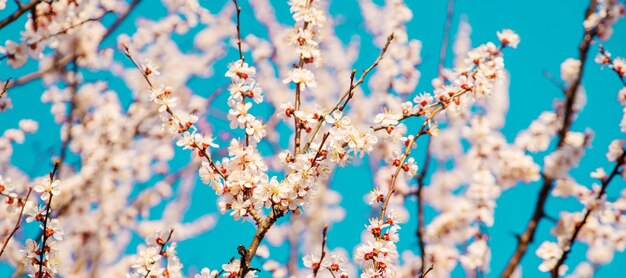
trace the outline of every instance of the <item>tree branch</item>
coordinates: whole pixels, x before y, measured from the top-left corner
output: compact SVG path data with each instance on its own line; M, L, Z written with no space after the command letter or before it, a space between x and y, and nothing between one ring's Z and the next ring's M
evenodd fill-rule
M34 9L36 5L43 1L44 0L32 0L32 1L26 4L18 5L18 9L12 14L7 17L1 21L0 22L0 30L16 20L25 13L32 9Z
M554 180L542 173L543 183L540 189L533 213L524 232L518 238L517 246L500 277L507 278L513 274L520 263L527 250L529 244L533 242L538 224L545 216L545 205L549 196ZM592 40L595 35L595 30L585 30L582 40L578 48L580 64L579 73L575 80L565 90L566 101L562 125L557 134L558 138L557 150L563 146L566 134L570 129L572 121L573 108L577 92L583 78L584 67ZM585 20L596 10L597 0L591 0L585 12Z

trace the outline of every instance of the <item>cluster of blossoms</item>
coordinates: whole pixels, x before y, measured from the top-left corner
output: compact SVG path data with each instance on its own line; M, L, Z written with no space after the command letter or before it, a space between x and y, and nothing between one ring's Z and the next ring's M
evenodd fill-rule
M399 240L398 232L400 222L399 215L390 210L384 221L377 218L370 219L370 223L366 226L368 234L362 238L366 243L357 247L354 254L354 261L361 266L363 272L360 277L391 277L396 272L395 267L398 262L398 253L396 244Z
M158 277L179 278L184 277L181 271L183 266L177 256L177 242L170 242L174 229L166 232L156 232L153 236L146 238L146 245L142 245L138 246L138 253L131 266L132 270L126 277L130 278L149 277ZM129 262L133 260L130 258Z
M346 271L348 262L344 256L330 252L322 257L319 253L315 253L307 255L303 257L303 263L306 268L310 269L315 273L307 275L307 277L313 277L319 272L320 274L324 273L325 275L329 274L333 277L347 278L350 277Z

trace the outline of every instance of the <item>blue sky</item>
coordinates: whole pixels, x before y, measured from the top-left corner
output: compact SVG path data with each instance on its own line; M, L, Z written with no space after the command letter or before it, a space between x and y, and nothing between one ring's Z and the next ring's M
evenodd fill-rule
M495 32L507 27L518 32L522 39L518 49L506 52L506 67L511 76L510 103L504 134L510 141L543 111L550 110L554 99L562 97L562 92L543 76L544 69L558 77L561 62L570 57L577 58L577 47L583 35L582 27L583 13L589 1L573 0L538 1L456 0L452 29L454 33L462 16L472 25L471 38L474 46L495 39ZM587 64L583 81L588 97L587 105L573 125L573 130L582 131L590 127L596 135L591 147L573 175L582 184L590 185L588 174L597 167L609 165L604 155L611 140L624 137L618 130L623 108L616 102L616 94L621 85L612 73L591 62ZM43 89L42 84L36 82L11 91L15 109L0 115L0 131L16 126L20 118L32 118L40 121L41 128L37 135L27 137L26 144L16 147L13 163L35 176L46 172L48 167L33 159L50 147L57 148L60 144L58 129L54 124L47 105L38 103ZM532 211L540 183L522 184L505 192L498 202L495 226L490 229L492 252L492 272L487 276L497 276L510 256L515 245L514 232L522 232ZM362 196L371 189L372 181L368 167L355 165L337 172L333 179L332 187L344 195L341 205L348 211L345 220L331 228L328 234L330 248L342 247L350 251L359 243L359 236L369 214L369 208L362 200ZM236 246L248 241L253 232L251 225L236 223L228 216L218 219L218 227L192 240L180 243L180 257L190 270L208 266L214 269L236 255ZM430 80L436 76L437 59L442 36L447 0L431 1L406 1L413 12L413 19L407 26L410 38L421 39L423 63L419 68L422 73L418 91L430 91ZM354 68L364 68L379 52L371 43L371 36L366 32L355 0L332 1L331 12L340 22L337 32L346 42L354 35L361 36L361 55ZM548 232L554 223L543 221L540 225L535 243L531 247L522 264L528 277L539 275L536 266L541 262L534 254L534 250L544 239L552 239ZM214 194L207 187L199 186L194 190L190 219L196 213L217 212ZM166 13L164 9L144 0L117 33L134 32L133 22L139 17L155 18ZM618 22L612 39L602 44L616 56L626 56L626 23ZM400 250L410 249L417 250L415 234L416 222L414 217L402 226ZM598 277L614 277L621 273L626 255L617 253L612 264L599 268ZM548 215L557 216L560 209L580 210L575 201L551 198L548 204ZM247 16L243 16L242 29L243 35L250 33L264 35L262 27ZM0 80L34 70L32 63L22 69L14 70L4 64L0 65ZM286 1L271 1L276 4L277 17L284 23L291 24ZM19 22L1 31L2 37L16 39L23 23ZM578 244L568 262L572 267L584 257L584 245ZM625 183L617 178L608 190L609 196L616 196ZM217 76L209 78L211 84L224 84L220 66L216 66ZM211 9L219 7L230 1L210 1ZM277 250L275 260L286 258L285 250ZM0 14L3 19L14 7L10 6ZM249 5L242 3L243 15L249 12ZM597 44L591 47L591 58L597 53ZM406 204L412 211L416 203L411 200ZM114 90L123 83L112 82ZM227 54L236 57L236 53L232 50ZM110 39L105 45L113 45L114 41ZM463 274L458 268L455 274Z

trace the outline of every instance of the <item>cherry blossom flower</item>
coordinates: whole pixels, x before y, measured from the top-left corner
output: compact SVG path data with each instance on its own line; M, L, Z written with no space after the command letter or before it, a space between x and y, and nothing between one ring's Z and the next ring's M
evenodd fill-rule
M58 180L51 181L46 179L47 180L44 180L39 184L34 187L33 190L41 194L40 197L42 200L46 201L52 196L57 196L59 195L61 191L59 187L60 185L60 181Z
M497 33L497 36L503 46L509 46L513 48L516 48L520 41L520 39L519 35L510 29L505 29Z

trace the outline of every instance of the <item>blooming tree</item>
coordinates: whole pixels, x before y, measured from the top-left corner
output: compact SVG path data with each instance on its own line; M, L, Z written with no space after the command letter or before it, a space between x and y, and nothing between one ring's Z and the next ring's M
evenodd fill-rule
M47 104L60 132L61 143L49 152L41 152L44 161L52 161L48 176L34 176L12 162L14 146L39 129L38 121L22 118L16 128L5 129L0 139L0 225L1 259L16 276L47 277L182 277L188 274L197 277L446 277L459 266L471 277L491 272L490 227L494 226L496 203L504 191L519 184L541 181L532 215L519 235L501 277L521 277L520 265L536 235L539 222L548 218L545 207L547 199L573 197L581 203L582 210L560 212L551 231L553 237L533 251L544 261L535 267L554 276L591 277L597 267L611 263L614 253L626 249L626 191L618 198L607 198L607 188L614 179L625 179L625 139L614 139L605 158L614 165L609 169L598 168L590 174L598 183L581 185L569 174L584 156L593 138L592 131L572 131L572 124L585 105L586 95L581 81L585 64L593 54L598 66L613 72L624 86L618 93L618 103L626 105L626 60L598 45L611 37L613 24L626 12L622 3L615 0L591 0L586 11L578 57L567 58L561 65L560 81L555 80L565 97L555 101L554 110L543 112L510 143L502 133L508 102L508 74L505 68L505 55L514 55L521 38L511 29L494 30L493 42L472 46L469 23L461 22L448 55L454 0L449 0L437 75L429 91L418 90L421 42L408 37L407 24L414 15L402 0L358 1L364 24L379 51L362 70L353 69L360 50L356 39L345 44L336 33L337 19L329 14L329 0L289 0L290 25L277 21L276 12L268 0L248 1L245 11L237 0L226 2L216 12L202 6L198 0L162 0L167 13L159 19L140 18L131 30L118 30L141 0L36 0L8 2L0 0L0 29L22 24L20 35L6 39L0 49L2 65L11 76L4 81L0 97L2 114L30 108L12 104L11 98L24 83L43 82L41 101ZM216 220L213 214L189 216L190 200L198 177L204 185L201 195L216 194L219 213L254 228L254 233L242 237L238 250L219 250L232 255L231 261L214 262L198 271L184 269L176 244L212 229ZM330 187L335 171L365 162L373 172L373 186L363 200L372 207L370 219L364 218L360 243L350 253L340 248L330 250L328 231L344 219L338 192ZM417 219L418 252L399 249L400 230L411 216ZM223 74L229 81L208 94L192 89L193 80ZM586 260L577 265L567 256L579 244L587 244ZM254 19L267 34L251 34L242 17ZM289 260L273 256L272 246L289 245ZM146 242L130 252L136 234ZM417 199L416 212L405 206L408 199ZM432 218L425 217L426 206L437 212ZM450 68L445 65L447 55L455 59ZM626 133L626 113L619 127ZM434 168L432 160L444 162ZM36 70L21 75L29 67Z

